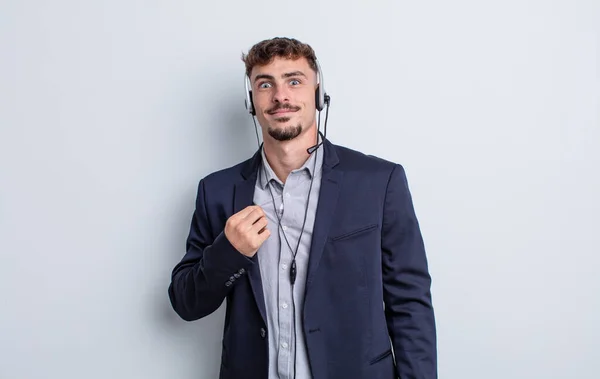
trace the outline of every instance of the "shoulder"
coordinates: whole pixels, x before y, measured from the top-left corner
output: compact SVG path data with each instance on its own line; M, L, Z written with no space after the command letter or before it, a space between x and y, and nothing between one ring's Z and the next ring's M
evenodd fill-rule
M199 189L206 193L211 194L218 197L225 196L225 197L231 194L236 184L244 180L243 174L252 163L253 158L252 157L231 166L225 167L209 173L199 180Z
M241 178L240 174L241 175L245 167L250 164L251 158L246 160L229 167L226 167L212 172L205 176L202 180L211 183L215 183L231 182Z
M336 144L332 144L339 158L339 167L345 171L359 171L368 174L379 174L390 175L395 170L404 170L401 164L375 155L369 154L344 146Z

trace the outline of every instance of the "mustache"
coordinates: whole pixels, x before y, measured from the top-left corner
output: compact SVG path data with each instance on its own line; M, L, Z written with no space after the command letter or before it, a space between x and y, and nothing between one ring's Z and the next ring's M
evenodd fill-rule
M291 105L287 103L282 103L284 104L279 104L272 108L268 110L267 111L268 114L272 114L276 112L281 109L287 109L292 111L296 111L300 110L300 107L294 106Z

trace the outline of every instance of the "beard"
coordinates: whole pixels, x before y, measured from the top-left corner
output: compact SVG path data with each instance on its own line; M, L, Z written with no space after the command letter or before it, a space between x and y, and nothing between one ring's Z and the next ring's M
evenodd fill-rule
M276 140L281 141L288 141L293 139L299 136L303 129L300 123L296 126L285 126L281 128L277 128L269 126L268 131L269 135ZM273 108L268 110L267 113L273 115L277 110L284 109L288 109L294 111L298 111L302 108L286 103L278 103ZM292 117L287 117L283 116L275 119L276 122L280 124L286 123L290 121Z
M300 135L302 131L302 127L299 123L297 126L288 126L281 128L277 128L269 127L268 132L271 137L279 141L288 141L293 139ZM290 119L288 119L283 118L276 121L286 121Z

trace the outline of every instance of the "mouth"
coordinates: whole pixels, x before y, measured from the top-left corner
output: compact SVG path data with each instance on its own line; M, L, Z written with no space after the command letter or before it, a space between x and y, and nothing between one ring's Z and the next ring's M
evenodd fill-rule
M301 108L289 108L285 107L287 108L280 108L273 110L268 111L267 113L270 115L280 115L292 113L296 112Z

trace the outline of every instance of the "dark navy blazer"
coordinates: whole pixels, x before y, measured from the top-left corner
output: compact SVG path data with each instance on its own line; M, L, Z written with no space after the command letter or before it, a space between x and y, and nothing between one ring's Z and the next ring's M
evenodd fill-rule
M303 313L303 329L298 331L298 338L305 338L313 379L437 379L436 329L430 289L431 283L424 245L403 166L334 144L325 139L322 183L310 253ZM214 312L226 299L226 312L222 343L220 379L268 379L268 332L258 259L245 257L230 244L223 232L226 221L233 214L252 204L257 171L262 156L257 152L253 157L237 165L211 174L200 181L185 256L174 268L168 292L173 308L182 319L189 321L200 319Z

